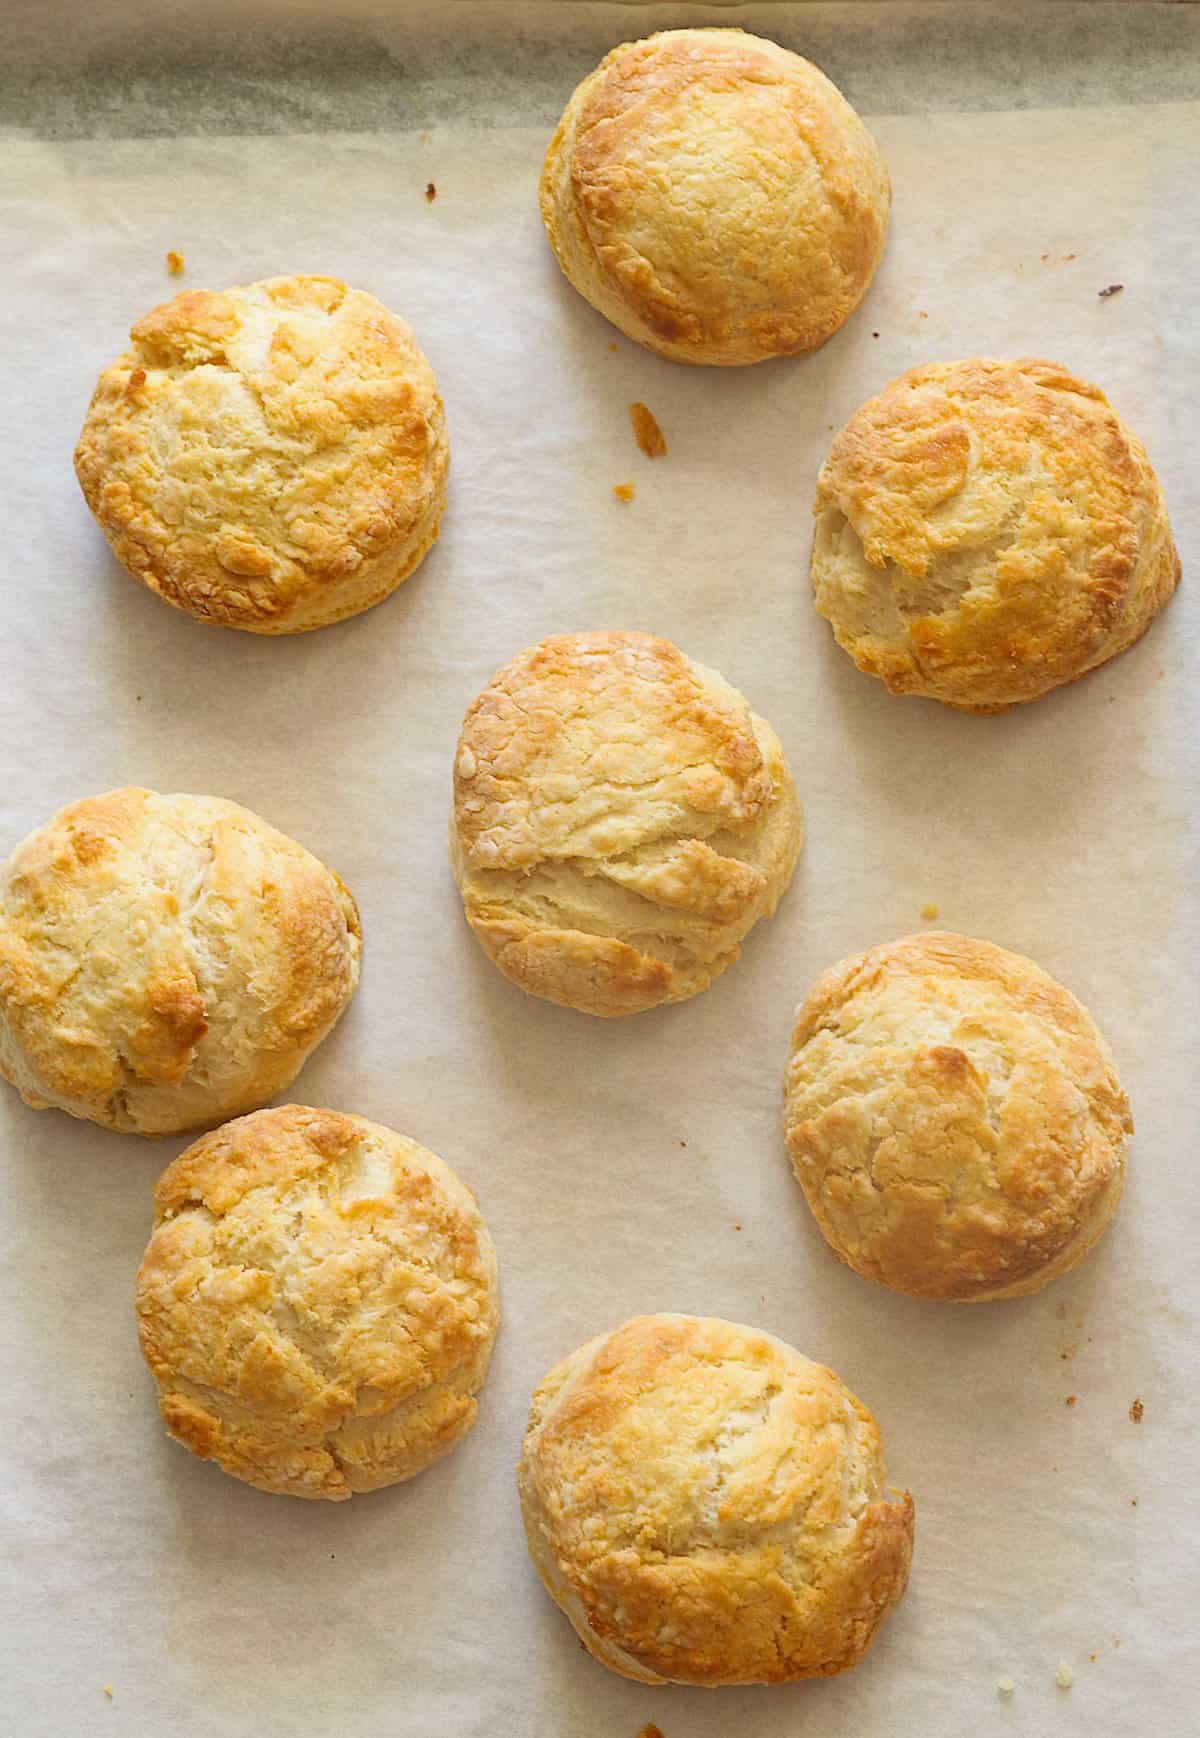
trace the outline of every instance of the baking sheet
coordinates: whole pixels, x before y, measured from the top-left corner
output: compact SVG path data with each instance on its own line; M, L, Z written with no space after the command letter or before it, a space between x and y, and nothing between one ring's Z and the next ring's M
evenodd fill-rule
M123 112L111 64L78 90L88 129L51 125L52 77L0 144L0 344L5 363L0 529L7 558L0 719L0 841L5 849L68 799L125 782L222 794L250 805L340 869L363 907L366 961L361 993L291 1095L390 1122L445 1155L477 1190L500 1252L505 1320L476 1431L450 1460L407 1486L333 1507L268 1498L201 1465L164 1438L132 1330L131 1282L149 1224L153 1178L186 1142L142 1144L0 1098L0 1658L5 1733L137 1738L380 1733L416 1738L631 1738L652 1719L667 1738L1086 1733L1181 1735L1195 1730L1198 1308L1196 1271L1197 629L1189 583L1139 647L1078 685L1007 717L977 720L888 696L839 653L808 599L809 499L830 435L863 398L906 365L975 352L1047 354L1102 382L1161 470L1187 574L1200 532L1195 474L1200 111L1175 79L1166 103L1127 31L1113 34L1108 103L1098 100L1103 40L1061 78L1065 107L956 106L954 67L978 91L981 17L941 8L939 100L914 107L926 63L886 65L880 42L921 41L930 7L774 7L736 15L798 47L837 41L840 81L868 111L896 184L890 249L864 310L812 359L726 373L674 368L618 338L562 281L541 236L533 194L548 118L597 50L679 11L561 4L535 41L532 7L457 7L462 40L440 69L412 36L424 96L397 74L397 117L361 112L331 59L327 131L287 131L286 72L262 86L270 129L149 139ZM914 1489L919 1523L911 1589L860 1670L824 1684L713 1692L636 1687L589 1661L526 1563L512 1478L531 1386L588 1334L656 1308L715 1313L764 1325L836 1368L880 1416L893 1479ZM495 667L545 633L606 624L657 630L724 672L780 730L807 810L808 839L792 891L734 968L701 999L625 1023L594 1022L521 996L487 964L464 927L443 850L451 759L461 712ZM374 292L412 321L442 380L454 455L442 541L393 601L341 627L280 643L203 628L157 602L116 568L76 491L69 459L93 380L139 312L177 290L162 261L168 247L187 255L186 285L218 286L283 271L331 271ZM845 953L917 928L928 901L943 923L1031 953L1089 1004L1115 1047L1138 1121L1128 1192L1113 1229L1082 1269L1035 1299L967 1311L921 1304L871 1288L829 1258L791 1177L777 1123L791 1010L820 968ZM1014 32L995 77L1010 92L1047 77L1038 44ZM143 119L204 82L179 62L130 104ZM626 409L648 402L670 445L653 463L634 448ZM1148 57L1185 8L1094 8L1097 19L1142 13ZM489 45L506 112L471 101ZM872 101L855 87L853 9ZM524 73L538 92L525 125L516 102Z

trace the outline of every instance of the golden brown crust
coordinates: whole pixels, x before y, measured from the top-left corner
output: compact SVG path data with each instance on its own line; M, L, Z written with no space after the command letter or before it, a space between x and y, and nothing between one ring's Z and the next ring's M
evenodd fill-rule
M663 1315L638 1318L587 1344L549 1373L535 1394L518 1477L529 1550L544 1583L594 1657L618 1672L646 1683L722 1684L779 1682L835 1673L859 1663L884 1615L904 1592L912 1548L913 1504L907 1492L886 1500L879 1434L874 1418L835 1376L768 1334L717 1319Z
M890 206L890 185L875 143L850 105L815 67L774 43L730 28L667 31L614 49L572 95L548 150L541 183L542 220L563 272L578 291L625 334L662 355L682 362L737 365L811 351L834 334L862 299L882 254Z
M0 1071L34 1108L58 1107L108 1127L150 1135L193 1129L258 1106L285 1088L343 1011L358 983L361 933L356 903L340 879L297 843L238 805L216 798L155 793L131 787L71 804L17 847L0 869Z
M203 1137L166 1170L156 1189L156 1224L137 1277L136 1302L141 1349L159 1385L160 1409L172 1437L234 1476L275 1494L339 1500L411 1477L450 1451L472 1426L498 1323L495 1253L472 1194L444 1162L394 1131L353 1116L291 1105L238 1119Z
M1025 1295L1075 1266L1099 1238L1120 1201L1132 1119L1109 1049L1084 1007L1033 962L989 943L941 931L891 942L834 965L817 981L797 1015L785 1085L784 1127L793 1166L817 1221L836 1255L866 1278L916 1296L967 1302Z
M415 569L436 536L446 494L448 448L437 380L408 327L374 298L327 277L282 277L221 292L187 290L146 316L131 329L132 347L101 375L76 450L76 469L86 499L118 557L130 572L171 604L205 621L265 634L307 631L359 612L381 600Z
M523 653L497 674L467 712L455 761L451 853L468 920L482 945L506 976L532 994L594 1014L615 1017L695 995L737 957L741 941L760 917L770 915L789 881L801 843L800 809L783 752L773 732L719 676L692 663L671 643L645 634L606 632L552 637Z
M927 364L901 376L858 410L836 439L818 481L812 571L817 607L860 669L883 680L891 692L932 697L965 711L988 713L1037 698L1124 651L1143 633L1176 586L1180 571L1162 492L1140 441L1122 424L1100 391L1053 362L1026 358Z

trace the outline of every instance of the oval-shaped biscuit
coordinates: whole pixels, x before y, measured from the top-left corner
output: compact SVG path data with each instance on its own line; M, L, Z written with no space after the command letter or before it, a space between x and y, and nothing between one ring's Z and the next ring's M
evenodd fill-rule
M890 184L876 145L854 110L816 67L772 42L731 28L670 30L614 49L572 95L548 150L541 183L541 210L547 234L565 276L587 301L628 336L671 360L736 366L811 351L832 336L861 302L882 254L890 209Z
M530 993L596 1015L621 1016L696 995L738 956L741 942L757 921L773 912L792 875L801 843L801 811L782 748L773 731L718 674L693 663L671 643L642 633L600 632L551 637L523 653L497 674L467 712L455 761L451 849L454 869L471 929L505 975Z
M1112 410L1103 393L1055 363L1027 358L926 364L898 378L856 412L834 442L818 482L812 569L816 606L861 671L879 677L893 693L931 697L961 710L985 714L1033 700L1089 671L1133 645L1174 590L1180 569L1161 488L1141 443Z
M219 291L186 291L133 325L130 348L100 376L76 450L76 470L85 496L116 555L132 574L169 603L204 621L263 634L302 633L374 606L414 571L435 539L445 502L449 459L443 409L434 374L408 326L373 297L332 278L292 275Z
M342 1013L358 984L362 934L355 900L337 876L300 845L242 807L219 798L126 788L71 804L20 845L0 867L0 1071L35 1109L53 1106L110 1128L154 1136L200 1127L257 1107L287 1087Z
M155 1191L157 1219L137 1277L136 1304L141 1349L158 1383L160 1410L171 1435L198 1456L262 1490L300 1497L340 1500L410 1478L450 1451L472 1427L499 1320L495 1252L472 1193L442 1160L392 1130L354 1116L290 1104L238 1119L201 1138L166 1170Z
M1111 1053L1085 1008L1032 961L989 943L946 932L929 932L888 943L838 963L819 979L797 1014L785 1084L784 1127L793 1168L833 1253L865 1277L914 1296L967 1302L1026 1295L1074 1267L1103 1234L1121 1197L1132 1120Z
M839 1672L857 1664L907 1583L915 1511L906 1491L887 1500L879 1430L873 1417L836 1376L769 1334L718 1319L659 1315L632 1319L613 1333L591 1340L551 1371L535 1391L519 1472L519 1487L529 1550L544 1584L593 1656L620 1674L651 1684L776 1683Z

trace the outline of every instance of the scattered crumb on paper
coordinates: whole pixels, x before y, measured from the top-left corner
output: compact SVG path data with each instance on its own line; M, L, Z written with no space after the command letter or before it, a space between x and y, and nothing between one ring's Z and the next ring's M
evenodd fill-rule
M1064 1404L1069 1408L1075 1406L1077 1402L1077 1395L1071 1394L1065 1398Z
M922 919L926 921L934 921L939 915L939 907L934 903L928 903L922 907L920 914Z
M1056 1672L1056 1683L1060 1689L1066 1690L1070 1688L1073 1682L1073 1671L1070 1665L1064 1660L1060 1660Z
M1135 1398L1131 1404L1129 1410L1129 1419L1137 1425L1142 1421L1144 1414L1144 1404L1140 1398Z
M625 482L613 486L613 493L620 501L628 503L634 499L635 489L633 482Z
M1123 283L1112 283L1099 290L1098 294L1100 299L1107 299L1121 292L1124 288Z
M998 1679L997 1684L997 1690L999 1695L1003 1698L1009 1698L1014 1694L1016 1685L1014 1681L1011 1677L1006 1675Z
M431 179L427 184L425 190L425 198L427 202L431 203L437 198L437 186Z
M173 276L181 276L185 269L185 259L183 254L175 250L169 250L166 254L166 263L169 274Z
M645 455L651 458L665 455L667 451L667 443L656 418L644 403L636 402L630 405L630 418L638 446Z

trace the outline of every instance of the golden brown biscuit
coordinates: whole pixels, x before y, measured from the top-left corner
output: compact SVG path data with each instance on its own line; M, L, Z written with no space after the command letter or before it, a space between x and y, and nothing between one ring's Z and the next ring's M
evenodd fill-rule
M793 1166L817 1221L835 1254L864 1277L913 1296L969 1302L1026 1295L1074 1267L1103 1233L1121 1197L1132 1120L1110 1051L1084 1007L1032 961L986 942L943 931L893 941L835 965L820 978L797 1014L785 1084L784 1126Z
M611 1669L645 1683L722 1684L779 1682L840 1672L859 1663L884 1616L905 1591L915 1516L908 1492L887 1501L879 1431L873 1416L833 1374L772 1336L726 1321L671 1314L636 1318L609 1335L591 1340L551 1371L535 1392L518 1476L529 1551L548 1592L570 1619L588 1651Z
M472 1427L499 1320L495 1252L472 1193L443 1161L394 1131L355 1116L291 1105L240 1118L201 1138L170 1166L156 1186L156 1224L137 1277L136 1302L141 1349L158 1383L160 1408L170 1434L199 1457L267 1492L335 1501L408 1479L449 1452Z
M759 918L770 915L788 885L802 841L800 808L782 749L773 731L719 675L691 662L671 643L642 633L601 632L552 637L523 653L497 674L466 714L455 763L451 852L468 920L486 952L511 980L532 994L603 1017L629 1014L696 995L738 956L741 942Z
M975 360L921 366L900 377L858 410L837 438L818 480L812 572L817 608L860 669L883 680L890 692L931 697L962 710L986 714L1037 698L1124 651L1143 633L1177 584L1180 569L1161 489L1141 443L1113 412L1102 392L1052 362Z
M85 496L115 553L130 572L168 602L205 621L263 634L299 633L349 617L379 602L415 570L437 535L446 495L448 447L437 380L407 325L371 296L329 277L279 277L222 292L186 291L144 317L131 329L132 347L100 377L76 450L76 469Z
M244 808L221 799L126 788L71 804L18 846L0 868L0 1072L33 1108L55 1107L115 1129L153 1136L195 1128L259 1106L287 1087L342 1013L358 983L361 935L357 906L342 881L301 846Z
M564 274L585 299L625 334L671 360L736 366L811 351L832 336L861 302L882 255L890 208L890 184L876 145L854 110L816 67L770 41L729 28L669 30L614 49L572 95L548 150L539 193L544 226Z

